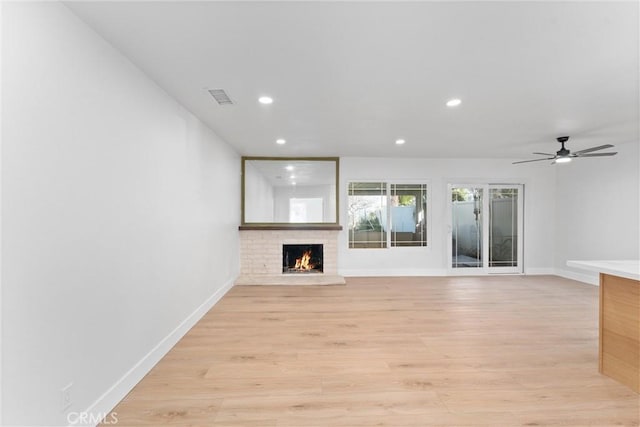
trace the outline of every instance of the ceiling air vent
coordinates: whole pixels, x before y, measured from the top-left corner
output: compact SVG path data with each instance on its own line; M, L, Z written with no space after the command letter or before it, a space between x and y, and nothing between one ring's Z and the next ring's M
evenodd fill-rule
M211 95L217 102L220 105L231 105L234 103L233 102L226 93L223 89L211 89L207 91L211 94Z

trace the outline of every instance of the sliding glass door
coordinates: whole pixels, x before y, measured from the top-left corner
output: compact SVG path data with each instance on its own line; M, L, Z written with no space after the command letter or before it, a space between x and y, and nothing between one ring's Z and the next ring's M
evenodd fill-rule
M451 222L449 228L448 258L451 274L518 273L522 273L522 230L523 186L518 184L501 185L497 184L449 184Z

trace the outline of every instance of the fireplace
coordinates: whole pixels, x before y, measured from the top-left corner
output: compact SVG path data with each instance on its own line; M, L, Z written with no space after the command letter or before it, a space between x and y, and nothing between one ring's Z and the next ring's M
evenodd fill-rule
M291 228L287 229L240 229L240 274L234 283L237 285L345 285L345 278L339 275L337 267L339 230ZM310 243L321 245L322 249L321 272L283 273L285 264L287 271L290 267L285 254L284 245L299 244L307 248L311 246L311 258L319 258L319 248L314 249ZM293 268L295 268L295 261L301 254L296 256L289 253L289 261L293 262Z
M285 274L323 273L323 244L282 244L282 272Z

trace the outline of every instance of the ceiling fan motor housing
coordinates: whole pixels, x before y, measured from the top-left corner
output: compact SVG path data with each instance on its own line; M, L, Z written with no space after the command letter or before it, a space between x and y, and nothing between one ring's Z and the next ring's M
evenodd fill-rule
M564 145L564 144L567 140L568 142L569 136L563 136L557 138L557 141L562 144L562 146L560 150L556 152L557 156L561 157L565 157L570 155L570 150L566 149Z

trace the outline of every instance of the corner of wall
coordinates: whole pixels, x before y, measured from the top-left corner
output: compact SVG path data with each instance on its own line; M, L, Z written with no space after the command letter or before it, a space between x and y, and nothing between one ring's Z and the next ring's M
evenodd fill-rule
M598 283L597 277L566 267L567 260L633 259L639 256L638 238L640 219L640 158L638 141L616 144L618 156L595 161L600 167L596 166L588 160L574 163L566 167L555 168L556 177L555 214L554 266L559 276L594 284Z

